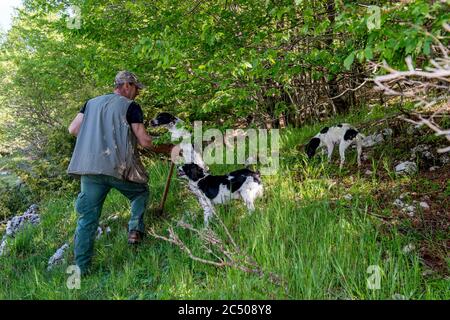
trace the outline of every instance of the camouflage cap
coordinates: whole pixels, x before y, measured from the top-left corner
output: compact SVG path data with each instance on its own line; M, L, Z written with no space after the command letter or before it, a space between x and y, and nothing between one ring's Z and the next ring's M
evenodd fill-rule
M132 83L134 84L140 89L144 88L144 85L141 83L139 81L135 74L129 71L119 71L115 78L115 84L116 86L121 84L128 83Z

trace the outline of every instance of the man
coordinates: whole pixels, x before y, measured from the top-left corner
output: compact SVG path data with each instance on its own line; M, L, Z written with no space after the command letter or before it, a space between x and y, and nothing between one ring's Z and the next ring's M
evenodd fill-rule
M171 145L162 145L157 147L152 144L152 138L147 134L143 121L143 113L141 108L134 100L143 86L134 74L128 71L121 71L116 76L114 93L108 94L91 99L83 107L69 126L69 133L77 137L75 148L67 172L71 175L81 177L81 190L76 201L75 207L79 215L74 242L75 260L82 273L86 272L91 262L95 238L104 201L112 187L118 190L131 201L131 215L128 226L128 244L137 244L141 242L144 230L143 215L145 211L149 196L148 185L148 176L137 154L137 144L145 148L149 148L156 152L170 154Z

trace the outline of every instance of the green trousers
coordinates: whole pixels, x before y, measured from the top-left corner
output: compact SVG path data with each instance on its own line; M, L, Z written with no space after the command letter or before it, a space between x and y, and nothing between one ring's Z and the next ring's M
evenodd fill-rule
M74 247L75 261L82 273L85 273L89 267L93 256L94 243L104 201L111 188L115 188L131 201L131 216L128 226L129 231L136 230L144 233L143 217L149 198L149 192L147 184L142 184L118 179L114 177L103 175L85 175L81 177L81 190L75 203L75 207L78 214L78 221L75 236Z

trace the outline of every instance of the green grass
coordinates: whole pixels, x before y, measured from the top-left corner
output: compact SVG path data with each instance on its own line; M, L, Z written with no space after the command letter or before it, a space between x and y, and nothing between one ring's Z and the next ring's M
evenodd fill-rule
M378 189L393 189L411 181L393 175L389 154L377 153L377 159L372 161L372 175L368 176L357 171L354 152L349 156L344 170L339 171L337 163L328 164L317 160L309 164L294 146L304 143L318 129L318 125L283 132L281 168L278 175L264 176L265 196L256 202L257 210L249 216L241 202L235 202L218 208L218 213L241 248L257 262L265 272L274 272L284 279L287 289L273 284L266 278L229 268L218 268L193 261L177 247L148 236L140 247L135 249L127 245L127 225L129 214L129 205L126 199L117 192L111 192L104 205L102 219L113 231L96 242L92 274L82 279L80 290L69 290L65 284L69 275L65 273L67 267L73 263L72 247L64 264L46 272L47 260L63 243L72 239L76 223L76 215L73 204L77 194L70 194L63 198L49 200L42 204L42 224L28 228L12 241L9 255L0 258L0 299L389 299L398 294L410 299L449 299L448 280L440 276L426 277L422 275L424 269L417 250L403 254L404 245L416 242L416 238L403 235L394 228L385 231L382 220L372 214L387 215L391 212L379 204L375 194ZM182 217L202 229L203 217L195 201L180 181L174 178L166 205L168 215L163 219L154 217L150 210L146 217L146 227L155 227L159 234L166 234L167 226ZM169 167L168 163L154 162L149 169L150 175L151 205L158 206ZM185 230L176 229L184 242L200 257L208 257L197 238ZM367 288L368 267L377 265L381 272L381 285L379 291ZM222 172L224 167L212 166L212 172ZM106 221L111 215L119 215L118 220ZM349 193L354 197L349 201L342 197ZM354 123L361 119L342 119ZM211 228L218 229L213 223Z

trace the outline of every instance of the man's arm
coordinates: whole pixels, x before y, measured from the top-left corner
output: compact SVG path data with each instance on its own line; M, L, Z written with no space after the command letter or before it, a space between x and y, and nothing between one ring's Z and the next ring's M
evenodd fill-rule
M143 123L132 123L131 125L133 133L134 133L137 138L138 143L144 148L147 148L154 152L161 153L170 154L173 145L167 144L155 146L152 142L152 137L148 135L148 134Z
M79 132L84 116L84 114L79 112L70 125L68 129L69 133L75 136L77 136Z

